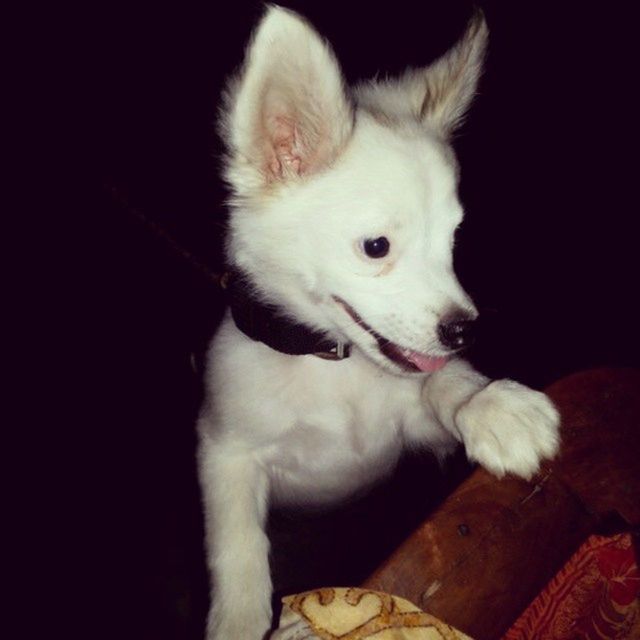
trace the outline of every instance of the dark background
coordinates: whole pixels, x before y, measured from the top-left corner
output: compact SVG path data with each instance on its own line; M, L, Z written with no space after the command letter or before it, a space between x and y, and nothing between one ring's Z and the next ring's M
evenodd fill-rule
M244 45L263 8L259 2L224 3L167 2L150 6L103 7L83 27L85 36L99 51L98 59L77 60L97 92L87 140L96 152L101 198L80 241L89 262L76 266L82 290L91 291L90 328L82 333L85 360L99 363L98 371L86 380L94 415L75 444L99 479L83 498L99 506L98 537L84 540L97 598L109 604L105 624L136 638L199 638L207 600L198 491L195 478L193 423L200 396L199 357L219 318L224 302L207 273L219 271L225 215L223 186L217 176L221 149L214 128L217 100L226 76L241 62ZM630 3L481 2L491 31L487 69L468 121L455 143L462 167L461 197L467 212L456 259L460 278L484 314L483 330L470 358L486 374L510 376L539 388L572 371L603 365L639 365L635 228L637 180L636 105L631 103L638 61ZM274 552L280 589L359 581L433 505L433 497L464 475L464 462L455 460L444 480L429 466L413 459L403 466L396 481L377 490L374 509L355 503L338 515L350 534L338 552L333 518L281 514L272 521L275 538L288 538L289 552ZM428 63L454 43L472 10L469 2L397 2L391 3L290 2L332 42L349 82ZM355 539L363 532L372 539L363 556L354 552ZM413 487L410 500L398 498L399 487Z

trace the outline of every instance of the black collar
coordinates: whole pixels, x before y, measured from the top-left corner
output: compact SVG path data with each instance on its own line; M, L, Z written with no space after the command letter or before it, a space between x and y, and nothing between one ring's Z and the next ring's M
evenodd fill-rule
M291 355L311 355L332 360L341 360L350 356L350 345L330 339L324 333L316 331L303 324L288 320L278 306L260 301L254 293L254 289L248 277L237 270L232 269L226 272L222 279L221 284L227 293L228 301L235 324L241 331L254 340L262 342L274 350Z

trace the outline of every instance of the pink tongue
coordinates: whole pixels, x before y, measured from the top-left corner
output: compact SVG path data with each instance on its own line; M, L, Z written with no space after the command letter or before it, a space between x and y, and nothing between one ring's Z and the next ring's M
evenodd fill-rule
M448 361L448 357L432 357L416 352L411 351L404 354L406 358L414 364L420 370L426 372L433 372L442 368Z

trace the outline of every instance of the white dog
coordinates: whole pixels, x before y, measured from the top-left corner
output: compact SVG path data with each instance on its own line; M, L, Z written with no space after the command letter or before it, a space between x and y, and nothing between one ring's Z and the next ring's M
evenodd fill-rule
M448 137L463 117L474 95L487 39L486 23L476 14L462 39L450 52L427 68L408 71L402 78L346 87L331 49L306 21L286 9L269 7L247 50L245 65L228 90L221 127L227 147L226 178L233 191L227 248L231 308L213 341L208 357L207 398L199 419L199 469L204 501L212 600L207 629L207 640L262 640L271 625L271 585L264 523L270 501L319 502L339 499L393 468L404 447L426 447L443 456L461 441L469 457L499 476L511 473L528 478L538 470L540 460L555 455L559 445L557 412L546 396L510 380L489 381L456 355L466 344L477 312L455 277L452 265L454 234L464 215L456 194L458 170Z

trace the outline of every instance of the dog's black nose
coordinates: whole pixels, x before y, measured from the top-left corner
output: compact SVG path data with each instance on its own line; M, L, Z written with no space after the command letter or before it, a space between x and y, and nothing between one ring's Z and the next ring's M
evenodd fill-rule
M456 315L444 319L438 326L438 335L441 342L445 347L457 350L461 350L470 346L473 342L474 334L475 321L466 315Z

